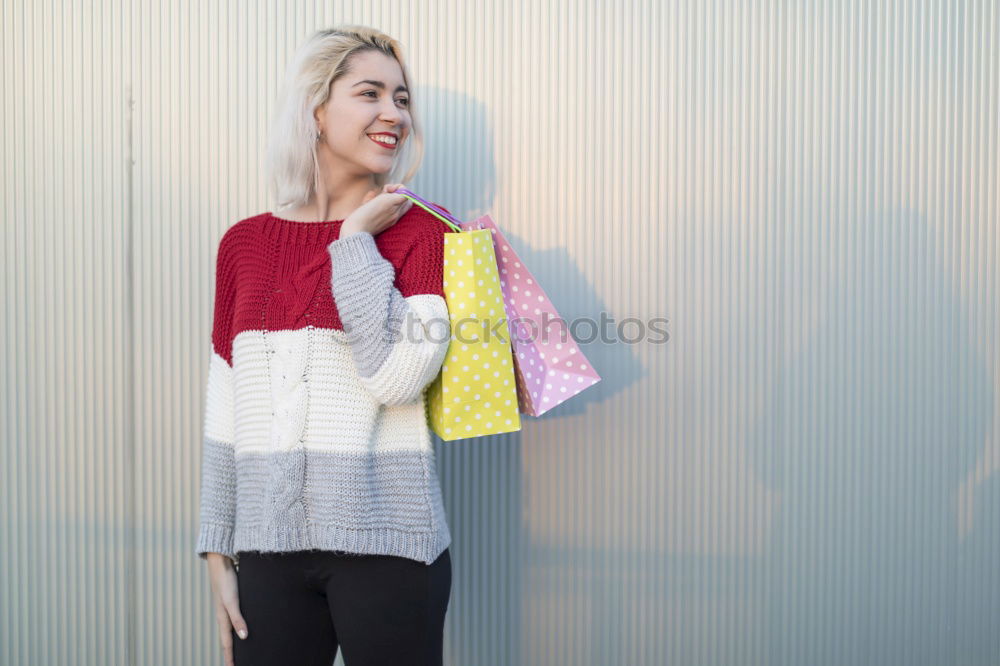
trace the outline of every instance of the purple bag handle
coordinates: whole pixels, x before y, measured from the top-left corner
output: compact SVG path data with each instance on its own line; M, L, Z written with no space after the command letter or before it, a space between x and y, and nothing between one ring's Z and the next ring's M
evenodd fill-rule
M440 218L456 232L462 232L461 226L462 222L445 211L442 210L418 196L410 190L400 187L395 190L395 193L401 194L409 198L429 212Z

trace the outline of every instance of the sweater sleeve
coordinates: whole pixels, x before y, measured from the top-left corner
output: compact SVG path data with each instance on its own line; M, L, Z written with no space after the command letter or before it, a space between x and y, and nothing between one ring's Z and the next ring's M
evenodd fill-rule
M235 527L236 481L234 445L234 386L232 360L232 327L235 295L232 233L227 232L220 241L216 263L216 281L210 358L208 369L201 457L200 524L197 542L197 555L206 560L208 552L218 552L236 560L233 550L233 538Z
M381 255L370 232L359 232L329 243L328 249L331 259L331 287L362 385L381 405L403 405L419 400L424 390L439 373L449 345L451 329L443 288L444 224L428 224L407 249L397 276L393 265Z

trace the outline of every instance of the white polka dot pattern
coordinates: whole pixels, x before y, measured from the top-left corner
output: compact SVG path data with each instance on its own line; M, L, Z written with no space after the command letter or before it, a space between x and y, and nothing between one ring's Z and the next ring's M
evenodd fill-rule
M537 417L595 384L601 379L570 334L568 328L536 280L514 251L500 229L488 214L463 225L463 229L480 229L490 234L496 257L504 306L507 313L514 358L519 411ZM522 323L520 334L514 330L514 321L532 323ZM542 324L548 322L548 335L542 335Z
M428 422L436 433L445 441L521 430L513 358L497 266L489 230L445 234L444 254L444 290L452 326L452 337L440 373L427 389Z

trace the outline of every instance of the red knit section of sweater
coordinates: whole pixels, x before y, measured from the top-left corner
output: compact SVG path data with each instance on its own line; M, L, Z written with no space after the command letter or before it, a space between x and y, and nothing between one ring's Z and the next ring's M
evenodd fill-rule
M268 212L241 220L227 230L220 241L217 253L215 306L212 336L213 349L231 365L233 340L240 332L248 330L294 330L308 326L344 330L331 290L331 261L327 246L338 238L343 220L319 222L300 222L287 220ZM443 258L444 234L452 231L448 226L419 206L413 205L397 222L374 237L376 246L382 256L392 264L396 274L394 284L404 298L417 294L434 294L443 297Z

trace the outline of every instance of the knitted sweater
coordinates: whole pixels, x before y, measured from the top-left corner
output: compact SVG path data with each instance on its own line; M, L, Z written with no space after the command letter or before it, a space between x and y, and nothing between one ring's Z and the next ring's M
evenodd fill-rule
M445 225L418 206L413 206L393 225L375 236L361 231L339 239L342 221L296 222L265 213L239 221L225 232L218 247L214 312L203 437L198 553L219 552L238 562L240 551L274 552L315 549L400 556L430 564L450 543L430 432L426 422L424 390L440 371L451 335L443 288L443 252Z

